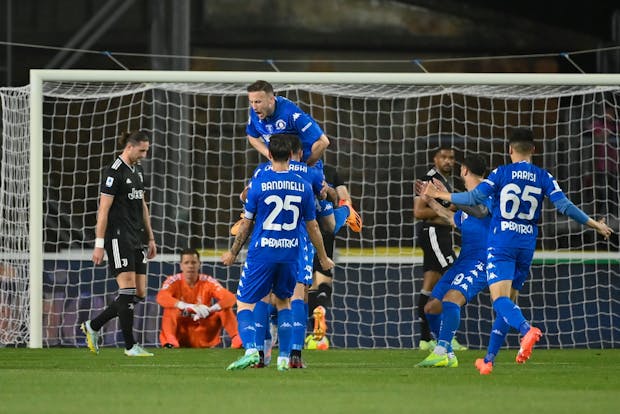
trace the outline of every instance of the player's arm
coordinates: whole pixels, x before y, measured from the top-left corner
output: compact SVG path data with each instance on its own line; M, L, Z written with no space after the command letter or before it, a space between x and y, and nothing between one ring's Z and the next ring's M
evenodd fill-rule
M255 137L248 135L248 139L250 143L257 151L268 159L269 159L269 151L267 146L264 141L260 138Z
M208 308L211 313L219 311L223 309L229 309L233 307L236 302L236 296L216 281L209 281L212 288L211 294L216 301L216 303Z
M430 207L423 197L417 196L414 199L414 206L413 210L415 218L421 220L427 220L432 219L437 217L437 213Z
M452 225L450 226L456 227L454 219L455 212L447 208L443 207L440 203L433 199L427 199L426 202L429 208L430 208L436 213L439 220L445 224Z
M307 160L306 159L306 163L310 166L314 165L323 155L330 143L329 140L325 134L322 134L318 140L314 142L311 148L311 153Z
M175 276L169 276L164 282L161 287L156 296L156 300L159 305L164 308L177 308L177 304L181 301L176 297L176 293Z
M157 253L157 249L155 240L152 228L149 209L145 199L143 199L143 216L146 234L148 238L148 245L147 258L151 259L155 257Z
M576 206L567 198L564 196L560 198L552 201L557 210L561 213L571 218L581 224L592 228L606 239L614 232L609 226L605 224L604 219L597 221L591 218L582 210Z
M306 228L311 241L316 250L316 253L319 259L319 261L323 270L327 271L335 266L334 262L329 258L324 247L323 238L319 228L318 222L314 219L315 220L306 221Z
M104 254L104 240L108 222L108 217L110 209L114 200L114 196L109 194L101 193L99 203L97 214L97 221L95 231L95 246L92 257L92 260L94 264L98 265L102 263Z
M241 219L241 223L239 227L232 246L228 251L223 254L221 260L224 265L232 265L237 257L250 234L252 226L253 221L245 217Z

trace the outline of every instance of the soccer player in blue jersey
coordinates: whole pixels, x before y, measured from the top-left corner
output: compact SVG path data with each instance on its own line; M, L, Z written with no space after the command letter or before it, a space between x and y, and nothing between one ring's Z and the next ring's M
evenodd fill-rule
M250 105L249 116L246 132L251 145L267 158L270 141L270 137L274 134L293 134L299 136L302 142L303 152L302 161L311 166L317 164L317 167L322 168L321 156L329 145L329 140L317 122L309 115L300 109L296 104L284 97L275 95L273 87L268 81L258 80L247 87L248 97Z
M232 264L250 234L251 224L255 221L245 262L237 291L237 317L240 335L246 351L245 355L229 365L226 370L243 369L258 363L260 359L256 344L256 335L253 311L255 304L272 292L278 313L278 331L279 343L278 370L284 371L289 369L292 328L293 323L290 300L294 290L299 269L300 250L303 246L304 226L324 268L329 269L334 266L325 251L315 213L315 198L310 185L297 174L289 170L289 161L292 154L290 139L284 135L277 134L271 137L269 155L272 167L251 180L245 205L244 216L231 249L222 255L222 262L226 265Z
M559 212L570 217L579 223L594 229L606 239L611 235L612 231L603 221L595 221L575 205L565 196L553 176L545 170L536 166L531 163L534 146L533 132L526 128L517 128L511 134L509 141L509 153L512 163L498 167L480 184L472 191L453 194L441 191L430 185L425 188L425 195L463 205L472 205L481 204L487 197L492 196L492 218L488 240L487 269L487 279L496 316L493 329L499 325L506 324L518 330L522 336L515 362L524 363L530 358L534 344L540 340L542 333L539 328L531 326L515 302L518 294L528 275L535 249L543 198L547 196ZM475 365L481 374L490 374L493 369L494 359L505 338L492 333L486 357L477 360Z
M460 230L461 234L461 250L459 256L433 288L430 299L426 304L424 310L437 343L431 353L422 361L415 366L420 367L458 367L458 361L452 349L452 341L460 323L461 308L487 286L485 269L487 250L487 236L490 224L490 198L474 212L471 207L459 209L455 212L443 206L434 199L423 196L425 203L437 213L438 217L446 223ZM461 165L460 174L468 190L474 189L483 179L486 173L486 162L480 155L473 155L465 158ZM430 182L418 180L416 184L416 194L422 194L425 186ZM439 181L433 181L433 185L441 185Z

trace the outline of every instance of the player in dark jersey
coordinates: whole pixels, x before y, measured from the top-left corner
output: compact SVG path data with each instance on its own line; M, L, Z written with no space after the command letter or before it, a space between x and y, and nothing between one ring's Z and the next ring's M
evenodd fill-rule
M81 324L81 330L85 333L89 349L94 353L99 353L98 339L101 326L118 316L125 344L125 355L130 356L154 356L136 343L133 334L134 304L146 297L146 277L147 259L154 258L157 252L153 232L151 227L149 210L145 198L143 169L139 162L146 156L149 149L149 138L144 131L124 132L118 140L124 151L120 155L104 173L101 185L101 193L97 215L95 248L91 257L96 266L103 262L104 250L107 255L111 275L115 277L119 287L119 294L115 300L95 318Z
M418 318L421 328L419 348L423 350L432 350L435 344L431 334L431 330L425 315L424 308L429 299L432 290L439 279L457 257L453 249L452 230L451 225L446 225L421 197L414 197L414 214L415 218L422 221L418 235L419 244L423 252L423 281L421 290L418 296L417 305ZM455 154L454 149L448 146L442 146L435 150L433 157L434 165L426 174L422 180L427 181L434 179L439 181L451 192L453 188L453 182L451 177L455 162ZM465 349L455 339L453 343L453 350ZM441 202L442 206L452 208L449 202Z
M496 315L487 354L484 358L477 359L475 365L480 374L486 375L492 372L496 355L504 341L505 335L495 335L495 331L508 332L510 327L519 331L522 337L516 359L516 363L525 363L529 358L535 345L542 336L542 331L528 322L515 301L527 278L535 251L539 220L542 210L542 203L545 197L549 198L559 212L566 215L581 224L594 229L606 239L612 234L611 228L602 221L595 221L570 201L565 195L552 175L547 171L531 163L534 150L534 141L533 132L526 128L516 128L511 134L509 141L509 153L512 163L498 167L481 183L469 192L451 194L429 185L425 190L426 195L461 205L473 206L481 203L491 196L492 200L492 218L488 240L486 275Z
M307 234L318 253L324 268L333 268L333 262L326 255L315 214L315 197L309 184L294 172L289 170L289 161L291 157L291 140L285 135L277 134L272 136L269 151L272 167L252 179L247 195L243 220L231 249L222 256L222 262L226 265L232 264L250 234L252 221L256 221L252 231L248 252L237 292L237 316L239 331L246 353L228 366L227 370L243 369L258 363L260 358L256 342L256 332L253 312L255 305L272 291L277 310L279 347L278 370L285 371L289 369L292 326L290 299L293 294L299 269L300 250L304 247L301 239ZM302 226L306 228L307 233L301 230Z

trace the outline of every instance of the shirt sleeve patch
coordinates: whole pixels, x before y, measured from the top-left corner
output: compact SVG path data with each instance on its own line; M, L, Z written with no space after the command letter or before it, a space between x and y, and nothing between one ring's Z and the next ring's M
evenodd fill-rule
M114 178L110 176L108 176L106 180L106 184L105 182L106 187L112 187L114 180Z

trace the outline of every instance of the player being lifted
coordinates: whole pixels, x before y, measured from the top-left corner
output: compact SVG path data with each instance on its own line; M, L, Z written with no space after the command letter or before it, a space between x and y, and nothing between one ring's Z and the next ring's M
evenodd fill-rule
M301 161L310 166L314 166L322 171L323 167L322 157L326 149L330 144L329 140L317 122L294 103L287 98L275 95L274 88L268 81L258 80L247 87L249 105L249 118L246 128L246 133L251 145L261 154L268 158L270 138L273 134L288 134L297 135L301 141L302 149ZM360 216L353 208L349 200L345 202L350 212L346 222L353 231L360 232L362 227L362 221Z
M237 291L237 316L239 332L245 349L245 355L229 365L228 370L243 369L258 363L260 358L256 343L256 334L253 311L255 304L273 291L277 312L279 345L278 371L289 370L292 329L293 322L290 302L299 272L299 259L305 233L300 228L304 225L325 270L333 267L333 262L326 255L315 214L315 197L308 183L289 169L289 161L292 153L290 139L283 135L274 135L271 139L269 151L271 162L271 169L264 171L251 181L245 205L245 214L232 247L222 257L222 262L226 265L232 264L250 234L251 223L255 220L247 256Z
M525 363L529 358L535 345L543 335L539 328L531 326L515 302L518 294L528 276L535 249L538 230L538 221L541 213L543 197L548 197L559 212L570 217L579 223L594 229L606 239L611 235L612 231L603 221L595 221L575 205L565 196L553 176L545 170L532 164L532 156L535 148L533 133L530 129L518 128L511 133L509 141L509 153L512 163L498 167L480 184L472 191L461 193L451 193L440 191L432 185L427 186L425 192L427 196L462 205L473 205L480 204L490 196L493 200L492 209L492 219L488 238L487 271L487 280L496 316L494 328L505 323L519 331L522 336L519 350L516 356L516 363ZM475 366L481 374L490 374L493 369L494 359L506 337L492 334L486 356L476 360Z

